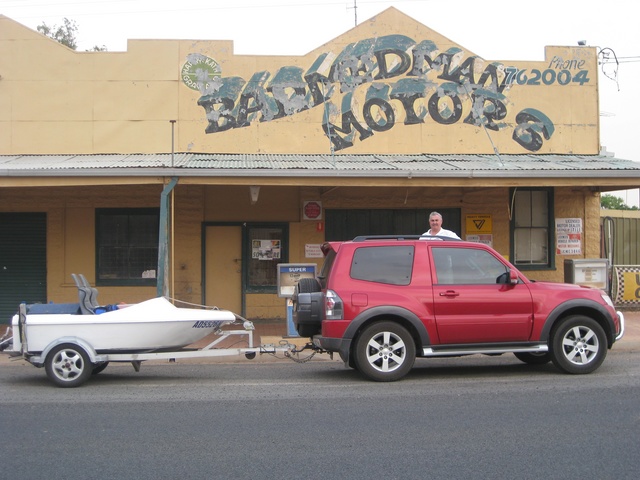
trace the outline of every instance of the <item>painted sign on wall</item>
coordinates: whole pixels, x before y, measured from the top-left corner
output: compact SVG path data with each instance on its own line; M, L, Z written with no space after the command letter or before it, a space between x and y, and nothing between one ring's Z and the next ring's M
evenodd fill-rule
M466 124L491 131L511 129L511 139L526 151L536 152L554 135L555 125L546 112L525 105L510 113L514 106L507 98L508 88L521 85L583 85L590 81L588 71L583 69L584 61L554 57L546 69L523 69L495 63L487 64L476 56L465 56L464 51L456 47L441 52L432 40L417 41L409 37L397 34L365 39L348 45L340 53L324 52L305 70L297 66L283 66L274 72L258 71L247 79L236 76L206 75L207 69L218 62L204 62L200 87L201 96L197 103L204 109L208 123L205 130L207 134L221 134L230 130L244 128L258 122L269 122L321 106L322 128L334 151L347 149L362 141L393 129L401 117L407 127L432 121L441 125ZM192 89L194 74L186 77ZM513 115L514 121L506 122L507 114Z

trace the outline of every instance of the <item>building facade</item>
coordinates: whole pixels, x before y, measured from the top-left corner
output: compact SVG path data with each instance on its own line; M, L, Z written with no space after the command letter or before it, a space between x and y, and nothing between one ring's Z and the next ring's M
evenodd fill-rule
M0 313L4 323L20 301L73 301L78 295L70 273L82 273L99 288L101 303L136 302L161 293L184 302L225 307L250 318L285 317L285 302L277 293L278 264L322 264L321 243L374 234L419 234L427 230L430 211L442 212L445 226L466 240L487 242L533 279L562 281L564 259L601 257L600 192L639 187L640 169L633 163L600 152L597 50L591 47L546 47L544 61L487 61L392 7L304 56L235 56L232 41L168 40L130 41L126 52L76 52L0 15Z

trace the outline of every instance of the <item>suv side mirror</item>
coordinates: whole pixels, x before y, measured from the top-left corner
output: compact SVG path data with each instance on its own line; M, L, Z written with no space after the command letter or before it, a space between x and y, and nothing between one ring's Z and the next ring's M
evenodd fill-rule
M518 284L519 279L516 271L515 270L510 268L509 271L509 282L511 285L515 285Z
M498 276L496 280L496 284L507 284L514 285L518 284L519 279L516 271L510 268L509 271L506 271Z

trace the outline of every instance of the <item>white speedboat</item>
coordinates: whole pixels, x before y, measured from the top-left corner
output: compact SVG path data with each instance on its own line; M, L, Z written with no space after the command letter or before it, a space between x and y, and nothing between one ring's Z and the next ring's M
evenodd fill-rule
M82 275L73 275L79 290L79 303L61 304L21 304L18 313L13 317L11 330L0 339L0 349L12 357L20 357L37 367L44 367L50 380L59 387L74 387L82 385L92 376L103 371L110 362L130 362L138 372L142 361L185 358L205 358L229 355L245 355L248 360L260 353L287 353L295 349L295 345L265 346L255 347L253 343L253 323L229 311L210 307L196 308L178 308L163 296L132 305L115 305L101 306L96 302L97 292ZM220 347L230 336L247 337L246 346ZM206 345L191 345L210 335L214 338ZM221 327L239 323L244 327L236 330Z
M54 343L60 343L72 338L77 339L90 346L96 353L111 352L138 352L175 349L189 345L220 329L223 324L235 322L236 318L235 314L227 310L179 308L162 296L136 304L98 314L82 314L77 304L48 304L27 306L26 316L21 323L19 313L12 318L13 342L12 351L17 352L42 353Z

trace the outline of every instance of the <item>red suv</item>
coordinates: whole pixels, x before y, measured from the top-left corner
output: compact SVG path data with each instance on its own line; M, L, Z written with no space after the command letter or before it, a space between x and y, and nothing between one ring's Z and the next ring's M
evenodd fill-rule
M411 369L416 357L452 356L512 353L524 363L541 364L551 361L562 371L575 374L589 373L597 369L605 359L607 351L624 334L624 316L616 311L608 295L601 290L576 285L531 281L495 251L487 245L438 237L399 236L387 237L356 237L353 241L325 243L322 248L326 260L317 279L302 279L295 289L293 320L299 335L312 338L315 349L328 352L338 352L345 363L370 379L378 381L393 381L404 377Z

